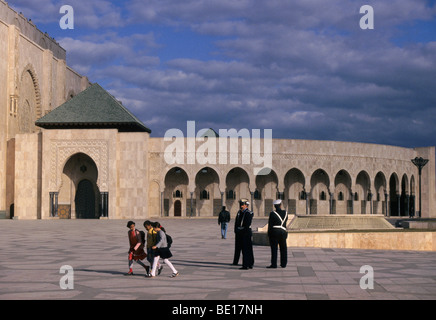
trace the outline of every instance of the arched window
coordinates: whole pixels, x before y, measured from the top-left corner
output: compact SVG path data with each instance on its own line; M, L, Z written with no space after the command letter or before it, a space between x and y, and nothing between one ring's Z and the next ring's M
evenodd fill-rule
M305 191L301 191L299 194L299 199L302 200L306 200L306 198L307 196Z
M338 201L343 201L344 200L344 196L342 190L340 193L339 191L338 197Z
M209 200L209 192L207 190L203 190L202 192L201 190L200 196L200 200Z
M256 189L254 193L254 195L253 195L255 200L261 200L261 193Z
M180 190L176 190L173 194L173 197L176 198L183 198L183 194Z
M326 200L326 194L323 190L320 194L320 200Z
M227 199L233 200L236 199L236 195L234 191L233 190L229 190L228 192L227 190Z

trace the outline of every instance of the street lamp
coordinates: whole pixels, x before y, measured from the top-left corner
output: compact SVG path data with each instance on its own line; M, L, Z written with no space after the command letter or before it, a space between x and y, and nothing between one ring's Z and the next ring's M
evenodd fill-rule
M424 159L421 157L416 157L410 161L418 168L419 176L419 218L421 218L421 176L422 168L426 165L429 160L428 159Z

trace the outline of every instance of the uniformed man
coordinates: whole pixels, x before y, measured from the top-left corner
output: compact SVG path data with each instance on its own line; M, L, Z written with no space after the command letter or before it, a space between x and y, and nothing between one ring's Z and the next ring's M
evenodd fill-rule
M243 256L242 263L242 268L239 269L245 270L253 268L254 262L254 258L252 240L252 234L251 225L253 217L253 213L248 209L249 203L247 199L242 199L239 201L240 209L237 214L235 220L234 233L235 231L235 251L234 255L233 266L238 264L241 251Z
M287 245L286 240L288 234L286 228L288 217L287 211L281 209L281 200L277 200L273 202L275 210L270 213L268 223L268 234L271 250L271 264L268 268L277 268L277 256L278 246L280 246L280 267L285 268L287 264Z

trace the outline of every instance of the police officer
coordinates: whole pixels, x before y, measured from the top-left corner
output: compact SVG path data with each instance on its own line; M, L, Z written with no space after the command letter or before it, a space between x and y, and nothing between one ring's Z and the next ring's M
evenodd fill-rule
M271 250L271 264L268 268L277 268L277 256L278 246L280 246L280 264L282 268L285 268L287 264L287 245L286 240L288 234L286 228L288 217L287 211L281 209L281 200L277 200L273 202L275 209L269 214L268 229L268 234Z
M254 258L252 240L252 234L251 225L253 217L253 213L248 208L249 203L247 199L243 199L239 200L240 208L236 216L234 229L235 233L235 251L234 256L233 265L237 265L239 261L240 253L242 251L243 258L242 261L242 268L239 269L245 270L253 268L254 262Z

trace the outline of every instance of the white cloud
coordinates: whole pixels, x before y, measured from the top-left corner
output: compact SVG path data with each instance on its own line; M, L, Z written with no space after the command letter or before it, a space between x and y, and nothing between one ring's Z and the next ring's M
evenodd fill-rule
M209 127L210 122L220 128L273 128L275 137L321 138L343 140L361 140L385 142L412 141L404 138L404 128L412 111L415 129L419 124L436 137L434 103L436 96L433 83L436 72L436 42L419 42L398 46L394 41L403 30L417 21L430 21L436 17L435 6L431 7L423 0L369 0L364 3L354 0L297 0L293 1L275 0L266 1L254 0L131 0L124 3L106 0L91 1L70 1L75 10L77 25L89 31L62 38L59 43L67 49L68 62L80 72L86 73L92 81L106 82L108 89L150 127L155 135L163 135L168 127L184 128L187 120L196 120L199 127ZM172 31L177 31L177 37L200 35L195 41L208 40L207 52L200 58L183 47L183 55L172 51L167 59L162 53L168 53L169 42L176 38ZM16 0L17 4L22 5L38 19L57 20L60 1L44 1ZM375 30L364 31L359 28L359 7L364 4L373 5L375 13ZM194 50L202 50L202 43L193 43ZM384 119L389 116L393 120L387 125ZM407 131L410 136L417 135Z

